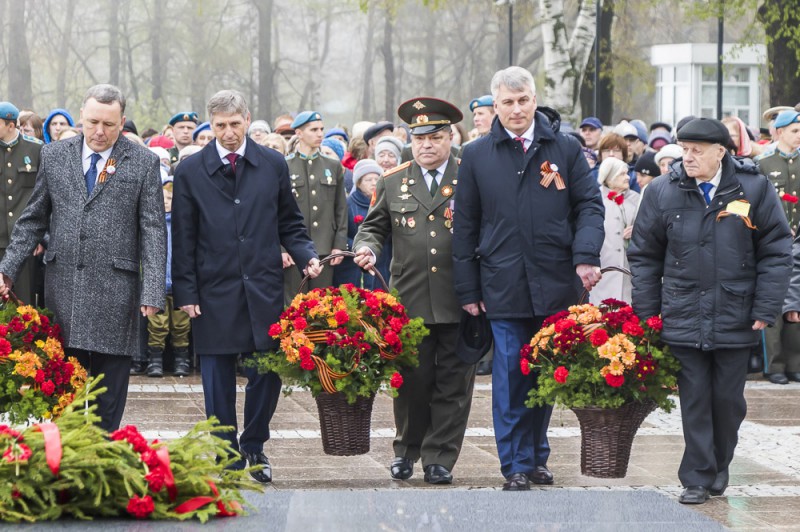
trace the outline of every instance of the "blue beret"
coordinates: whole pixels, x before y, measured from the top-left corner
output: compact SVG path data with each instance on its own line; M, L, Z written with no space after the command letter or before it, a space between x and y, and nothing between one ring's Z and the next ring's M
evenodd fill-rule
M12 120L17 121L19 114L19 109L15 106L9 102L0 102L0 119L8 120Z
M309 122L322 120L321 116L318 112L314 111L303 111L296 116L290 127L293 129L296 129L303 126Z
M800 117L800 113L792 109L780 112L777 116L774 123L774 128L782 128L788 126L793 123L798 121L798 117Z
M174 126L177 122L189 121L193 122L198 125L199 119L197 113L193 112L179 112L172 117L169 121L169 125Z
M476 108L481 107L493 106L493 99L491 95L485 95L474 99L469 103L469 107L470 111L474 111Z
M210 126L210 122L203 122L202 124L198 125L194 131L193 130L192 137L193 141L196 141L198 136L200 132L208 130L210 131L211 127Z
M326 132L324 136L326 139L332 136L341 136L344 138L345 142L349 142L349 137L345 131L341 128L332 128Z

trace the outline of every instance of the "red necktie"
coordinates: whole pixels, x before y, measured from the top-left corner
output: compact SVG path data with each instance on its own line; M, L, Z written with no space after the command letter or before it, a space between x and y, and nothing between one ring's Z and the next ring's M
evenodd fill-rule
M235 153L230 153L225 156L225 157L230 163L232 171L233 171L234 175L236 171L236 163L239 157L239 155Z
M518 137L520 136L516 137L515 136L514 140L520 142L521 145L524 153L528 150L526 149L525 144L525 139L522 137Z

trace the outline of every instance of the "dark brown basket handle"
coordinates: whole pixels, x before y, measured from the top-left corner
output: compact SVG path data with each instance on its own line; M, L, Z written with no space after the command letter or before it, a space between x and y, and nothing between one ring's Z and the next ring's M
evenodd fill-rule
M629 276L632 276L631 272L624 268L613 266L608 266L600 270L601 274L606 272L613 271L619 272ZM587 296L588 298L589 292L585 288L579 300L578 304L581 305L585 303Z
M342 251L342 252L331 254L320 260L320 265L326 265L332 260L339 257L347 257L354 258L356 254L349 251ZM375 275L380 281L386 292L390 291L388 286L385 280L377 268L372 264L368 264L365 269ZM303 279L298 289L298 293L302 293L310 278L307 274Z

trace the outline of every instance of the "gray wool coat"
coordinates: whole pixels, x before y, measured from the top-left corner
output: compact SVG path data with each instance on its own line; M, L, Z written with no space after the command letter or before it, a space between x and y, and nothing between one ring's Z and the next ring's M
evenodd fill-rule
M44 146L35 186L30 201L14 227L10 244L0 265L0 270L14 280L26 259L47 230L50 234L49 245L44 257L46 264L45 293L48 306L62 328L66 347L116 355L132 355L139 350L138 315L140 304L164 309L167 248L164 204L157 155L121 136L114 145L110 158L115 160L116 172L103 183L97 183L88 199L81 159L83 135Z

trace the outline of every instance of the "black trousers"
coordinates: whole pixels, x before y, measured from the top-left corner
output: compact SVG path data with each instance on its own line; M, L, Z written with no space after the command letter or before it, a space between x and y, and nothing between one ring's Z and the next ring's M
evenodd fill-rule
M107 391L99 396L96 401L97 407L96 413L102 418L99 426L106 431L111 432L119 428L126 404L131 364L131 356L104 354L78 349L65 349L65 355L74 356L87 371L90 376L105 375L98 386L107 388Z
M238 429L236 407L236 380L237 354L223 354L219 355L199 355L207 418L215 415L222 425L234 427L235 431L218 434L230 441L234 449L238 449L244 453L260 453L263 449L263 444L270 438L269 423L276 409L281 389L281 381L278 375L274 373L261 374L254 368L245 366L241 369L248 382L245 388L244 417L244 429L237 442ZM252 355L247 355L242 358L246 360Z
M421 458L423 467L438 464L452 470L460 453L470 412L476 366L462 362L455 352L458 330L458 324L425 324L431 333L421 341L418 355L420 363L417 368L401 371L404 381L393 404L393 409L397 432L393 444L395 455L416 461Z
M678 378L685 450L679 469L679 477L683 486L699 486L710 487L719 471L726 469L732 460L738 440L738 430L747 412L744 392L750 348L703 351L696 349L671 346L672 352L682 365Z

